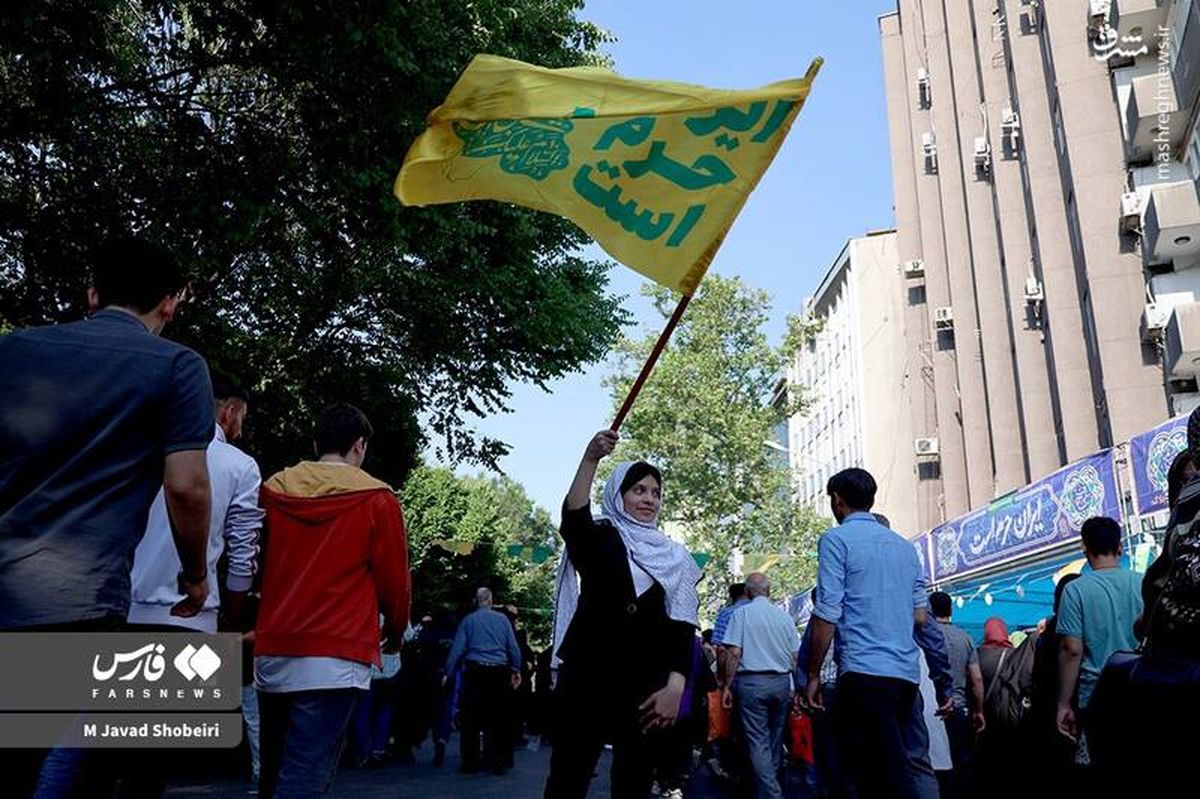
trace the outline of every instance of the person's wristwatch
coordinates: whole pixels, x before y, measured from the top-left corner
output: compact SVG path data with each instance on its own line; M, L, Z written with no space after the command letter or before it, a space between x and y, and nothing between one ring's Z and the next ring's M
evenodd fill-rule
M178 582L182 585L196 585L205 581L208 575L208 571L206 567L200 574L194 577L187 574L181 570L178 575Z

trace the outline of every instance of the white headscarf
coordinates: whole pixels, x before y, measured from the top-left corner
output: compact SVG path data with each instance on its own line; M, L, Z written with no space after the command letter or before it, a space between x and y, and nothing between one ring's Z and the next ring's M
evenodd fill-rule
M698 597L695 585L701 577L701 571L686 548L669 538L657 527L656 520L642 522L625 512L620 486L633 463L625 462L618 465L606 483L602 501L602 517L613 525L620 535L627 550L636 590L639 596L652 586L637 572L642 572L663 587L666 595L666 612L671 619L698 626ZM559 666L558 650L574 616L579 598L579 582L576 570L565 550L559 563L556 592L554 634L552 666Z

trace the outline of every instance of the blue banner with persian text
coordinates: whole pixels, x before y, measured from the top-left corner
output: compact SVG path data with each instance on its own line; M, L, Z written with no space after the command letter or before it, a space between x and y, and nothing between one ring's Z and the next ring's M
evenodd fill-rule
M1188 416L1184 414L1130 440L1130 456L1134 477L1134 490L1139 515L1145 515L1166 509L1168 505L1168 472L1174 458L1187 447L1187 426Z
M943 582L954 577L1053 546L1077 537L1084 520L1094 516L1107 516L1121 521L1120 503L1111 449L1072 464L981 509L932 530L932 573L935 582Z

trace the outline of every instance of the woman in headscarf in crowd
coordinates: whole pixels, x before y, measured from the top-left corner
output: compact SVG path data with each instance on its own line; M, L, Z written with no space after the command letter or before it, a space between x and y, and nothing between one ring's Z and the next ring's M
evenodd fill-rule
M1194 519L1200 510L1200 481L1190 486L1192 478L1197 474L1197 461L1189 447L1175 457L1168 471L1168 505L1170 516L1161 554L1148 568L1143 579L1143 615L1134 626L1139 639L1146 635L1145 623L1151 611L1156 605L1171 569L1174 532L1177 525ZM1194 411L1189 421L1189 441L1191 438L1191 427L1197 416ZM1187 490L1183 509L1179 507L1186 486ZM1196 443L1200 449L1200 439ZM1200 429L1196 434L1200 438Z
M985 728L979 737L977 760L973 770L976 784L971 795L988 798L1000 795L1003 788L994 781L994 775L1002 771L1014 750L1013 732L1009 730L995 718L988 705L992 685L1004 660L1012 655L1013 648L1006 623L1000 617L992 617L985 622L984 639L977 651L984 684Z
M555 702L554 746L545 796L549 799L584 799L599 756L607 743L613 744L612 795L615 799L643 799L650 794L656 734L672 725L679 714L687 675L691 670L699 600L695 587L701 573L686 548L666 537L655 524L661 507L662 479L658 469L644 462L619 464L604 488L601 519L592 519L589 496L599 461L612 452L618 440L617 433L604 429L590 441L564 503L561 530L566 549L558 574L554 639L555 663L559 666Z
M1005 651L1013 648L1006 623L1000 617L992 617L985 622L984 639L978 650L979 659L986 692L999 668L999 664L1005 656Z

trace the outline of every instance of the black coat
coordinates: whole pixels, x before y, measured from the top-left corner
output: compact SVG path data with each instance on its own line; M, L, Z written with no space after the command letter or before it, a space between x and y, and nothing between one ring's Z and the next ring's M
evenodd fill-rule
M636 596L625 545L617 529L605 520L594 521L589 506L570 511L564 506L560 531L569 556L580 578L581 587L577 610L558 650L565 687L585 685L597 690L613 689L621 700L639 702L665 685L670 671L688 676L691 672L695 626L668 617L665 591L657 582L640 596Z

